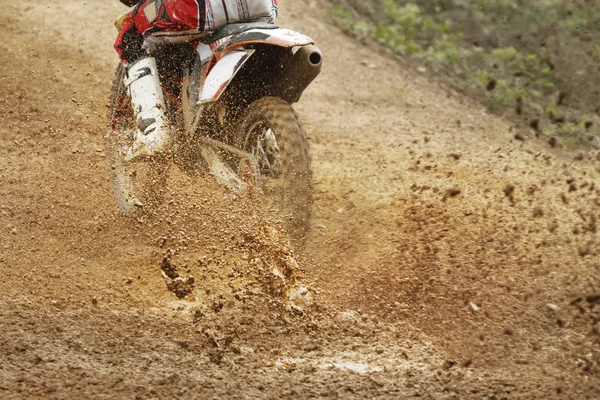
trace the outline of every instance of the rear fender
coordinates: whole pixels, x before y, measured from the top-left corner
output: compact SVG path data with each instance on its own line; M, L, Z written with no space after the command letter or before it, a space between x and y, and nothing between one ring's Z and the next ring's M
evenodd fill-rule
M205 75L203 87L198 98L198 105L217 101L237 74L254 53L254 49L248 49L244 46L263 44L287 48L311 45L315 41L308 36L291 30L278 28L280 29L253 29L230 36L210 45L200 45L197 50L204 65L212 66Z
M231 81L237 74L252 55L254 54L255 50L251 49L236 48L222 53L220 59L209 72L204 81L200 95L198 100L198 104L202 104L217 101L225 90Z
M253 29L231 36L220 41L219 45L215 51L215 56L219 59L219 54L228 50L234 47L255 44L268 44L286 48L314 44L314 40L308 36L298 32L287 29L279 28L277 29Z

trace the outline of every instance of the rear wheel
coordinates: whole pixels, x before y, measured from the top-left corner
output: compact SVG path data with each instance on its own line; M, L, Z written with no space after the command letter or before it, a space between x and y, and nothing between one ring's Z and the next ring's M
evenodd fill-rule
M120 64L116 72L113 84L109 106L109 125L106 137L107 141L107 147L110 165L110 175L115 197L121 212L125 214L132 214L143 209L148 211L161 202L166 186L166 179L168 171L168 164L164 160L156 159L146 162L125 162L125 155L133 140L133 135L136 125L130 101L123 80L125 72L124 66Z
M260 171L260 182L264 193L270 200L270 209L277 213L290 237L295 241L304 242L309 230L313 199L311 160L308 139L301 122L290 104L276 97L264 97L250 104L242 117L234 138L237 147L254 155Z

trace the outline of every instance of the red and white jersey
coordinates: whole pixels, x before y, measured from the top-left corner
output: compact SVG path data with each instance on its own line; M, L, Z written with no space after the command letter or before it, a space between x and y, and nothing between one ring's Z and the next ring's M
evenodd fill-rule
M134 25L137 30L143 34L150 30L188 30L213 31L224 25L239 22L252 22L256 21L273 22L276 18L278 9L277 0L145 0L132 9Z
M231 23L239 22L258 21L273 22L277 15L277 0L207 0L205 3L205 14L203 19L201 15L199 21L205 20L204 27L199 26L199 30L211 31L221 26Z
M133 57L132 54L139 54L141 50L141 39L136 39L132 32L136 32L143 37L153 32L198 30L211 32L225 25L240 22L274 22L278 12L277 0L142 0L128 11L123 17L119 34L114 46L124 61Z

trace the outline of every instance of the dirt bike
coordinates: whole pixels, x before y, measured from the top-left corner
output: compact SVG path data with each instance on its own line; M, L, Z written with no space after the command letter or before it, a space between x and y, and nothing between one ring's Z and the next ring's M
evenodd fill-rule
M144 45L157 58L158 69L165 94L169 119L175 128L175 144L167 162L155 160L127 161L126 153L133 140L136 124L124 82L125 68L122 64L117 69L110 102L107 141L114 192L121 211L130 214L150 204L166 186L167 165L176 165L186 172L208 171L219 181L234 191L243 192L252 187L259 188L271 201L292 237L303 237L308 231L312 205L311 162L307 137L300 119L291 106L321 71L322 55L311 38L303 34L264 23L239 23L225 26L210 34L198 32L157 32L146 38Z

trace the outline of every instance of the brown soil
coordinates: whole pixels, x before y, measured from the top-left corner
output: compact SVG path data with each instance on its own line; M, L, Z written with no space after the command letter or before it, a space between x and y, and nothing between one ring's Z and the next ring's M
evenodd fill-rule
M0 398L381 398L482 399L599 398L600 245L597 224L600 213L599 155L584 149L572 149L547 141L486 112L480 105L394 58L350 40L322 20L318 2L283 2L281 24L312 35L327 57L323 73L296 107L311 138L315 184L315 215L307 248L294 252L277 227L260 210L260 193L239 198L204 176L190 177L171 170L165 204L150 216L121 218L112 199L104 143L106 104L116 60L111 45L114 35L111 24L124 8L118 3L65 1L48 5L25 0L3 5L0 16L0 264ZM289 293L302 283L308 286L312 303L288 302Z

